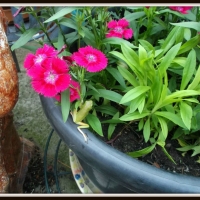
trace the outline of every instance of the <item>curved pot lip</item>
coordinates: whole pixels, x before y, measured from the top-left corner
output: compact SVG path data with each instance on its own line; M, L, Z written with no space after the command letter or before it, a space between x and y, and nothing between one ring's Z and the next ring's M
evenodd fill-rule
M81 159L85 162L92 166L97 170L102 171L103 174L108 174L111 176L115 177L115 181L120 182L128 188L131 188L133 184L137 184L137 187L142 187L144 191L148 192L179 193L200 193L200 179L196 177L173 173L165 170L160 169L138 160L134 159L127 155L119 151L108 145L99 139L92 133L87 129L83 129L84 133L86 133L88 137L88 142L86 143L82 135L77 129L77 125L73 121L70 115L66 123L63 122L61 112L60 106L56 105L54 98L47 98L40 95L40 98L43 108L45 114L50 123L58 134L72 151ZM120 169L120 172L117 170Z

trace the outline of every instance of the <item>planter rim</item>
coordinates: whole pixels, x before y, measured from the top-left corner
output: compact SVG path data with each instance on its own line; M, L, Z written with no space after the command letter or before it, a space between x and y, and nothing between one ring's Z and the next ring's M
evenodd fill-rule
M73 121L70 115L66 123L63 122L61 112L60 106L55 104L55 99L51 98L47 98L40 95L41 103L45 114L50 123L57 133L63 140L67 145L79 158L83 160L91 166L95 166L96 170L100 171L104 174L110 176L115 177L115 181L119 183L132 191L133 185L137 188L139 192L148 193L200 193L200 178L181 174L174 173L161 169L157 168L146 163L133 158L119 151L108 145L99 139L92 133L87 129L83 129L83 132L87 134L88 138L88 142L86 143L82 135L77 129L77 125ZM117 170L120 169L120 172Z

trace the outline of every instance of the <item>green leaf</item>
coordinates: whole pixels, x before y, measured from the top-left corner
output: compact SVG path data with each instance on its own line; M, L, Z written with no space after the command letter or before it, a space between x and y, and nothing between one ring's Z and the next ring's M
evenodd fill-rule
M181 118L177 115L173 113L165 111L156 111L154 114L158 116L164 117L165 118L180 126L181 127L186 128Z
M141 66L142 66L144 62L147 58L147 53L143 46L139 45L139 51L138 49L139 55L139 62Z
M96 109L95 110L100 112L103 113L113 116L117 111L117 109L112 106L108 105L102 105L94 108Z
M169 95L163 100L162 101L157 103L153 109L152 112L154 112L160 108L172 103L174 103L179 101L181 100L177 98L181 98L189 96L200 95L200 92L195 90L180 90L182 91L178 91L173 93Z
M164 74L170 65L177 54L180 48L181 44L182 43L178 43L178 44L174 46L168 51L159 65L158 68L161 74Z
M31 46L27 44L24 45L20 47L28 50L34 53L35 53L37 49L41 47L42 46L38 44L37 46Z
M194 145L188 145L183 147L177 148L176 147L177 150L181 151L185 152L183 151L188 151L193 149L194 147Z
M109 125L108 130L108 139L110 140L113 133L117 124L118 123L113 123ZM117 112L113 117L112 119L118 119L119 117L119 112Z
M132 74L124 67L122 67L118 66L118 69L119 71L122 75L129 83L135 87L138 86L138 82L133 74Z
M153 152L154 147L155 149L156 143L152 144L152 145L141 150L136 151L132 152L129 152L126 154L134 158L140 157L145 155L151 152L152 150Z
M194 89L199 85L200 80L199 76L200 78L200 66L199 66L196 73L195 72L195 76L192 82L188 87L187 89L189 90L193 90Z
M119 71L120 70L115 69L117 68L107 67L106 70L118 81L123 88L126 88L126 85L124 80L122 76Z
M193 113L193 111L191 107L192 106L190 106L186 103L182 101L181 103L180 101L180 111L181 117L185 125L188 129L189 131L191 126L191 121Z
M64 18L60 20L59 23L60 24L73 29L77 30L77 25L76 24L72 19L68 18Z
M177 54L178 55L186 52L197 46L200 40L200 39L199 35L196 35L196 36L192 38L183 44L180 48L180 49Z
M69 99L70 93L68 88L67 90L66 90L62 92L61 93L61 108L63 121L65 122L67 121L70 109L70 97Z
M131 101L130 108L129 114L130 113L131 113L135 111L143 101L145 98L145 94L144 94L142 95L141 95ZM141 113L140 110L139 112Z
M109 38L106 38L102 40L102 43L105 44L111 44L122 45L123 44L131 48L137 48L137 47L133 45L133 44L128 41L121 38L113 37Z
M143 47L148 51L146 52L151 52L149 51L155 52L155 49L154 48L148 41L140 39L139 41Z
M132 112L134 113L129 113L124 115L119 118L121 121L128 121L137 120L143 118L144 118L149 115L150 115L150 112L145 112L141 113L137 112Z
M174 44L176 35L175 33L178 31L179 27L174 27L170 33L168 35L161 47L162 50L163 48L163 52L159 55L157 59L158 59L163 56L163 54L169 50L173 44Z
M150 136L150 119L148 118L144 125L143 132L145 142L147 142L149 140Z
M104 89L99 89L97 90L99 94L99 96L112 101L118 103L121 101L122 96L119 94L113 91Z
M144 97L141 101L138 107L139 114L140 112L141 114L144 109L146 101L145 100L145 94Z
M196 31L200 32L200 23L198 22L182 22L178 23L169 23L173 25L182 27L195 29Z
M193 154L190 156L196 156L194 155L200 154L200 146L196 146L191 149L194 150Z
M103 135L101 123L100 121L96 116L89 113L86 117L88 123L92 128L95 132L96 132L101 136L103 137Z
M123 104L128 102L136 98L144 93L150 89L150 87L148 86L139 86L135 87L134 89L132 89L125 94L122 98L120 102L120 104Z
M191 39L191 30L189 28L185 28L184 31L184 37L187 41Z
M157 143L160 147L161 146L162 149L165 154L169 159L170 160L175 164L177 163L174 161L174 160L171 156L170 154L169 156L169 154L165 148L164 146L165 144L166 143L162 142L157 141Z
M165 120L161 117L159 117L157 116L159 122L161 126L161 130L163 138L166 139L168 135L168 127L166 121L167 120Z
M38 33L40 29L38 28L33 28L26 30L26 32L22 34L20 38L16 41L15 42L11 47L11 49L12 51L18 48L19 48L24 45L31 40L34 35Z
M182 79L181 83L180 90L184 90L192 77L194 73L196 65L196 55L195 50L192 49L189 54L186 60L186 62L184 66L183 74L182 75Z
M145 12L143 11L139 12L136 12L126 15L125 18L126 19L130 22L139 18L145 16Z
M50 22L54 20L56 20L68 14L77 9L77 7L64 7L64 8L57 12L47 20L42 23L45 23Z

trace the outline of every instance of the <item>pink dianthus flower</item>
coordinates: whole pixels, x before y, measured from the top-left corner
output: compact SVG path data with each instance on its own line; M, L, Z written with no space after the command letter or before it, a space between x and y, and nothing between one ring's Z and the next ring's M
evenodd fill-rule
M133 36L133 30L130 28L128 28L129 24L129 22L124 18L121 19L117 21L115 20L110 21L107 25L107 26L110 30L109 31L106 35L107 38L111 37L115 37L129 39Z
M170 9L176 11L177 11L183 14L188 14L188 12L187 11L193 8L191 7L193 6L169 6Z
M71 79L70 86L69 85L70 93L70 102L72 102L78 99L80 99L80 84L77 82ZM60 102L61 100L61 95L59 92L54 98L58 101Z
M58 51L53 48L53 47L46 44L44 44L44 46L38 49L35 54L30 53L28 54L27 55L24 61L24 68L28 70L27 73L27 75L31 77L32 72L32 68L34 68L41 65L43 61L47 58L53 57L57 55L58 53Z
M43 95L47 97L53 97L60 92L61 92L68 88L71 80L71 78L68 72L69 72L69 68L66 63L66 62L61 59L57 57L52 57L54 58L47 58L42 62L41 66L36 68L32 69L32 86L34 90L38 93Z
M84 67L87 71L92 72L98 72L106 68L107 66L108 60L104 54L101 51L90 46L86 46L86 47L79 48L78 52L73 53L72 58L79 66Z

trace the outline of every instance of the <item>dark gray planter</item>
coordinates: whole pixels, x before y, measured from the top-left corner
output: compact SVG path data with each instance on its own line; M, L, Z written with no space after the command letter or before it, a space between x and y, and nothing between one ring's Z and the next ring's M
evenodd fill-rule
M42 106L47 117L52 126L60 137L61 137L66 144L77 156L85 172L96 186L105 193L200 193L200 178L180 174L176 174L160 169L138 160L134 159L115 149L100 140L92 133L86 129L83 130L88 136L88 143L85 143L82 135L77 129L77 125L73 123L71 115L65 124L62 119L60 107L54 104L55 100L53 99L40 96Z

